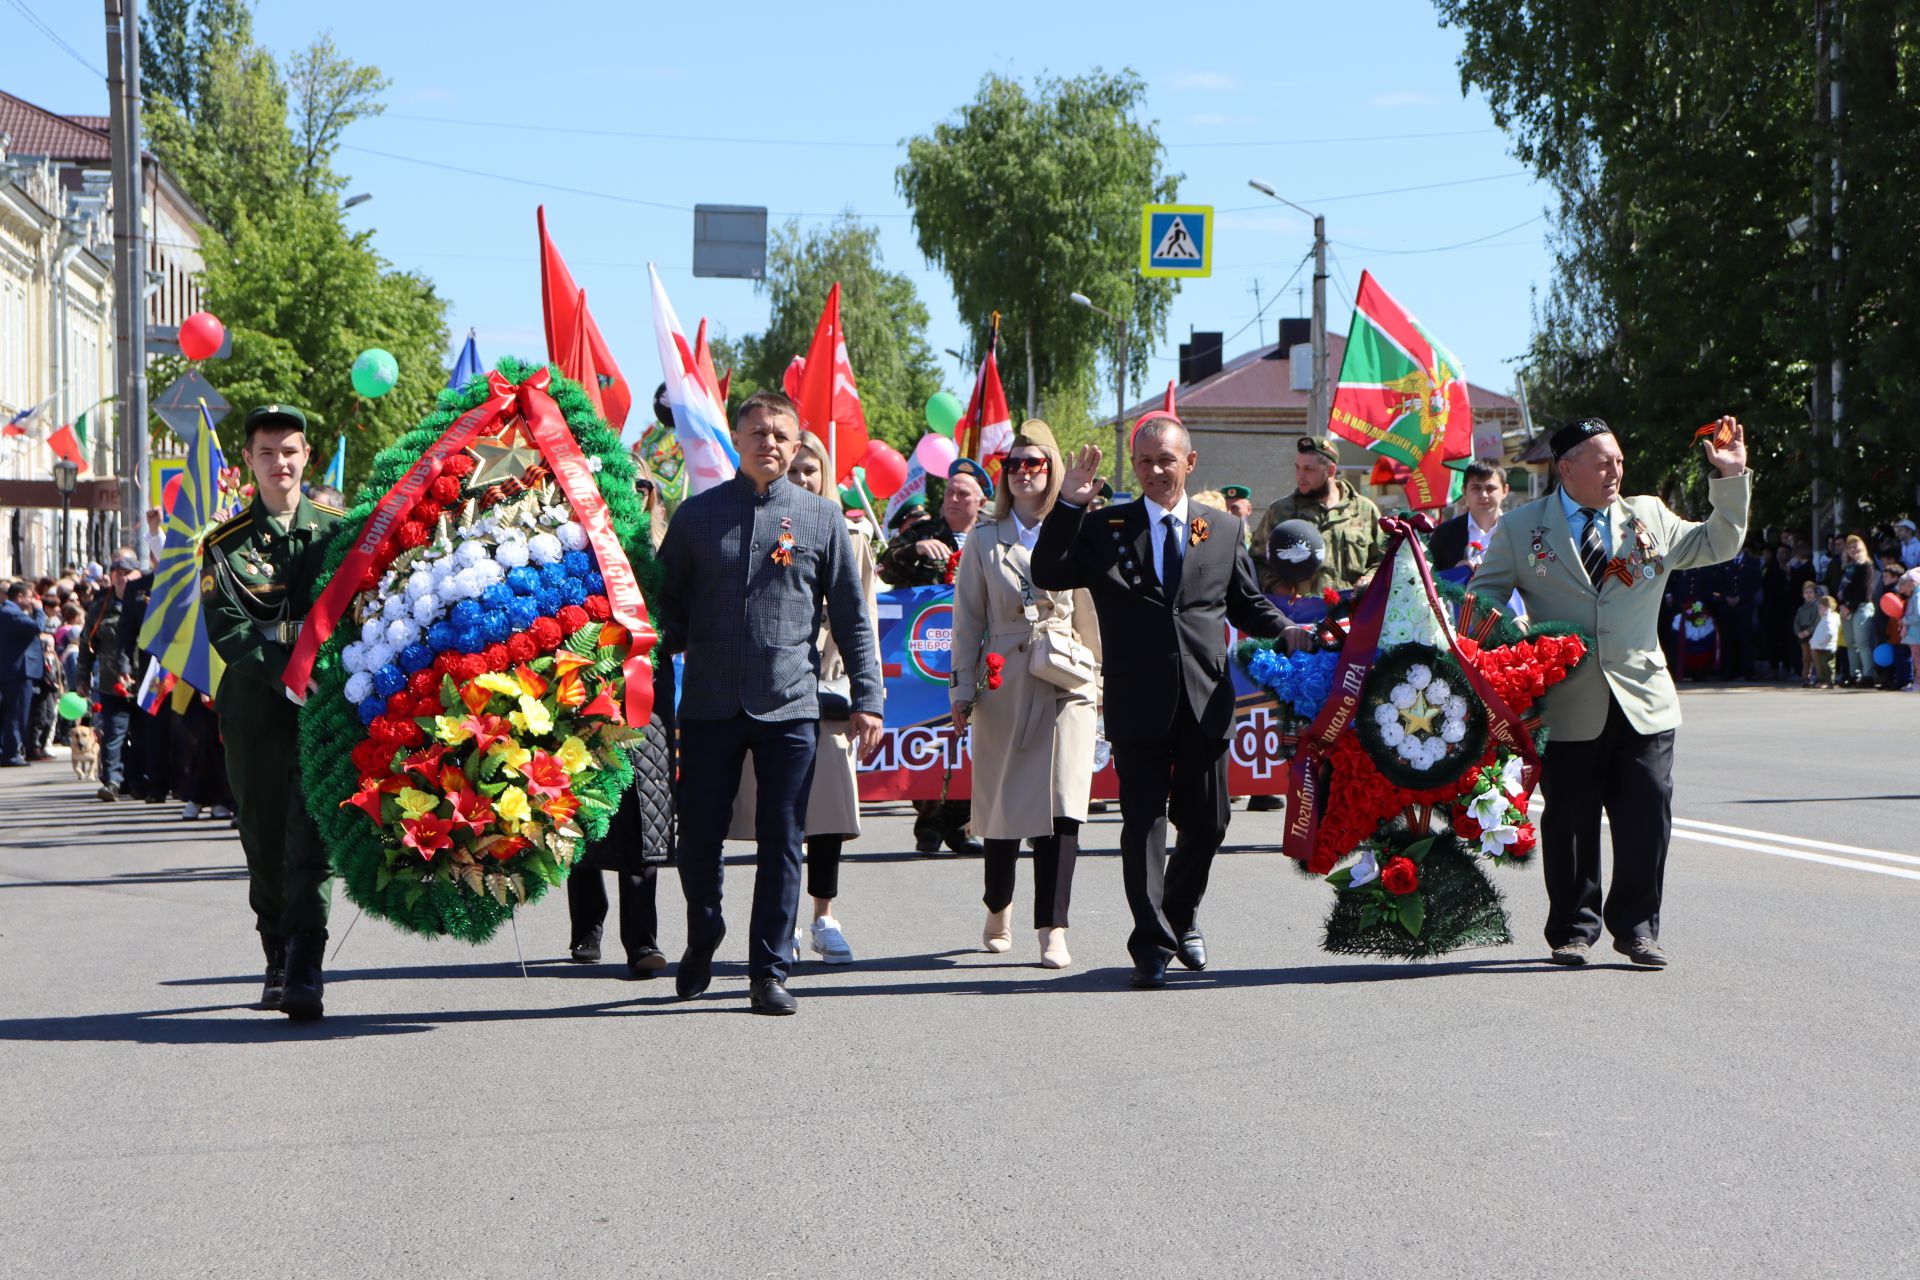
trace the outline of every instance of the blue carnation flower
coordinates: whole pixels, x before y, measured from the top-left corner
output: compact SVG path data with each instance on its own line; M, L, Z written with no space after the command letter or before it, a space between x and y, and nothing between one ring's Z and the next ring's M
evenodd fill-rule
M481 652L485 647L486 643L480 630L476 627L463 627L458 630L455 647L464 653L473 654Z
M374 675L374 685L377 693L383 698L388 697L403 690L406 686L406 676L399 667L390 663L380 668Z
M540 577L537 569L530 566L520 566L508 571L505 582L516 594L524 596L535 594L540 586Z
M503 643L513 631L512 627L504 611L489 611L482 617L481 632L489 643Z
M376 718L385 713L386 707L386 700L377 696L371 696L359 703L357 709L363 724L370 725Z
M543 586L550 588L560 588L569 578L568 572L563 562L551 562L540 567L539 573Z
M514 631L526 631L540 615L538 605L531 599L517 598L506 608L505 613Z
M564 602L560 592L555 589L542 587L536 598L540 613L547 616L555 614Z
M605 581L603 575L597 571L591 571L585 575L583 580L586 585L589 594L604 594L606 589Z
M480 597L480 603L486 608L492 610L503 610L516 598L513 589L503 583L497 583L486 588Z
M450 614L450 619L454 626L463 631L479 625L482 612L480 604L473 600L461 600L454 605Z
M399 656L399 665L406 674L410 675L430 667L434 660L434 651L426 644L416 642L406 646Z
M433 624L428 630L426 642L434 651L444 651L455 647L457 630L448 621L441 621Z
M566 552L560 562L569 577L583 578L594 569L593 558L584 550Z
M585 583L578 579L569 579L562 584L559 593L565 604L576 605L583 604L588 594Z

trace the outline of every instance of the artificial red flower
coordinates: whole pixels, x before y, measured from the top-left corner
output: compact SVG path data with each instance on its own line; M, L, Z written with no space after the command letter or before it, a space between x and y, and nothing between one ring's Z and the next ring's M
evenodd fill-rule
M625 650L631 647L632 638L627 629L616 622L607 621L603 624L596 643L601 647L615 646Z
M588 617L593 621L606 622L611 616L611 609L610 602L604 594L592 594L585 599L583 607Z
M579 714L582 718L597 717L608 719L617 724L625 722L619 704L603 689L597 696L580 709Z
M356 807L367 813L376 824L382 823L382 792L377 780L364 780L361 788L350 798L341 802L339 807Z
M1419 874L1417 865L1410 859L1404 856L1390 857L1381 868L1380 877L1382 886L1391 894L1401 896L1414 892L1419 886Z
M954 584L963 553L960 549L955 549L949 554L942 577L942 582L949 585Z
M1515 839L1506 849L1507 856L1516 858L1525 858L1537 847L1537 832L1532 823L1523 823L1518 827Z
M523 665L516 668L513 674L528 695L537 698L543 697L549 687L548 681L529 666Z
M460 680L470 681L485 673L487 669L484 658L478 654L462 654L456 663L456 669Z
M1337 606L1340 602L1340 594L1337 588L1329 586L1323 590L1322 597L1324 603L1330 608Z
M447 474L443 474L435 479L429 489L429 494L434 501L444 506L451 505L460 499L462 487L457 477Z
M460 688L459 695L462 703L470 713L478 713L484 710L493 696L493 692L474 683L468 683Z
M399 721L396 725L396 732L398 740L402 745L410 747L418 746L425 741L424 731L411 719Z
M401 524L395 536L398 545L404 549L414 549L425 545L431 533L425 524L409 519Z
M403 829L402 842L404 846L414 848L426 860L431 861L434 852L451 846L452 822L430 813L415 819L403 819L401 824Z
M475 754L483 754L496 742L510 735L511 727L502 716L476 714L462 720L461 725L473 738Z
M547 799L542 807L545 814L556 824L562 824L571 820L582 806L579 799L570 792Z
M479 837L495 820L496 816L489 800L479 792L463 788L449 793L454 811L450 824L462 827L472 836Z
M360 592L369 592L377 589L384 569L383 565L369 566L367 571L363 574L359 588Z
M555 653L555 678L557 687L556 700L560 707L578 707L586 701L583 670L593 666L593 660L563 649Z
M357 772L362 776L384 774L390 771L393 753L390 747L369 738L356 745L350 752L350 758Z
M505 643L512 663L523 663L531 661L539 653L534 641L527 633L515 633Z
M442 465L442 475L457 478L464 478L472 474L476 465L476 459L471 455L460 453L447 458Z
M988 653L984 660L987 673L986 686L988 690L996 690L1002 687L1005 661L1004 656L996 653Z
M489 671L505 671L512 662L511 652L503 642L486 646L481 656L485 659Z
M443 514L443 509L440 504L432 501L422 501L417 503L409 514L409 519L430 527L434 526Z
M439 776L442 759L448 749L445 744L436 742L425 746L421 750L411 753L404 762L404 770L416 773L430 784Z
M550 617L542 617L536 619L527 630L539 652L550 651L558 646L565 636L559 623Z
M531 758L522 771L526 780L526 790L530 796L559 796L568 793L570 776L563 765L551 755L543 751L534 751Z
M514 835L500 838L489 845L486 851L495 859L503 862L530 847L531 842L523 836Z
M1469 814L1462 812L1455 819L1453 823L1455 834L1465 840L1476 840L1482 835L1482 828L1479 822Z
M439 674L430 669L423 669L414 673L408 680L408 690L416 697L428 694L438 694L441 682Z
M589 616L584 608L574 605L567 605L560 608L557 613L557 621L565 634L570 635L585 626L589 620Z

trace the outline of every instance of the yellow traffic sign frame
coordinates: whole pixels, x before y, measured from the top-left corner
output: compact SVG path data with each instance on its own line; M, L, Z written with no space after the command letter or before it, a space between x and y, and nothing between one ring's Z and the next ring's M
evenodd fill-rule
M1141 225L1140 274L1147 277L1198 278L1211 276L1215 218L1213 206L1174 204L1147 204L1142 206ZM1202 236L1199 245L1198 265L1187 267L1156 265L1153 260L1154 241L1152 220L1157 215L1187 215L1201 219Z

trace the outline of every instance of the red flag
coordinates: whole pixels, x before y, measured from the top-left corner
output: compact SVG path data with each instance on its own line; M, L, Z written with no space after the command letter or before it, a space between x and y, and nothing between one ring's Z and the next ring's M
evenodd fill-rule
M724 406L726 395L724 387L716 375L707 338L707 319L702 317L697 330L694 353L696 371L705 386L716 402Z
M579 382L597 412L604 420L607 416L605 397L594 356L589 326L590 322L585 290L578 291L574 317L575 323L570 342L575 363L569 375Z
M1472 418L1465 375L1456 357L1363 271L1327 427L1331 432L1418 471L1432 454L1447 461L1467 458L1472 453Z
M982 364L965 414L956 428L956 436L965 440L962 455L981 461L1007 453L1012 443L1011 417L991 344Z
M809 350L799 372L796 399L801 411L802 425L826 443L835 465L836 483L844 483L864 457L869 447L867 426L848 356L840 304L840 286L837 281L830 291Z
M616 432L623 428L632 404L632 390L621 373L599 329L585 305L583 292L577 287L563 259L548 236L542 205L537 214L540 241L543 314L550 359L571 379L584 382L583 370L590 365L601 393L596 402L604 405L603 416Z
M88 468L88 464L82 447L79 443L71 425L64 425L49 434L46 443L55 455L76 464L83 474Z

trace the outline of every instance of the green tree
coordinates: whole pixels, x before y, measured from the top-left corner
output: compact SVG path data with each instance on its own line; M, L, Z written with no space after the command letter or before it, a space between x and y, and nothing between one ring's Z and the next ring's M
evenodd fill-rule
M1484 91L1520 158L1555 189L1555 278L1536 319L1529 384L1543 419L1599 412L1627 437L1637 483L1701 508L1705 477L1691 429L1725 411L1746 421L1755 469L1764 473L1755 525L1802 519L1816 478L1871 508L1910 500L1916 448L1898 406L1916 378L1915 216L1896 186L1914 170L1916 6L1909 0L1849 6L1846 77L1872 84L1841 129L1817 123L1818 71L1807 5L1774 0L1720 9L1673 0L1628 0L1600 7L1571 0L1436 0L1443 21L1463 29L1462 85ZM1837 351L1853 367L1839 446L1808 429L1814 368ZM1828 161L1837 156L1848 178L1840 226L1820 216L1798 240L1788 227L1822 202ZM1873 270L1846 272L1836 287L1829 249L1836 237L1874 241Z
M847 214L829 225L803 232L795 220L776 230L769 245L767 275L759 287L772 301L768 329L743 340L731 398L738 399L760 387L779 387L791 357L807 353L829 291L836 280L841 286L841 304L849 357L859 388L870 434L906 453L924 432L924 402L941 387L940 371L925 334L929 314L908 277L884 269L876 229ZM725 369L716 345L715 367Z
M977 360L991 312L1003 314L1001 372L1012 404L1052 417L1058 401L1084 399L1094 382L1087 376L1103 353L1113 355L1115 335L1111 322L1069 300L1077 290L1108 311L1129 317L1129 376L1136 384L1145 378L1151 346L1163 336L1175 282L1137 276L1141 204L1174 199L1179 176L1163 172L1164 149L1152 124L1141 120L1145 83L1131 70L1109 75L1097 70L1075 79L1039 79L1031 94L1016 81L990 74L956 117L909 141L907 159L896 172L897 186L910 203L920 249L948 275Z
M378 97L391 83L377 68L358 66L339 52L329 33L323 33L293 58L288 75L293 123L293 140L302 190L308 194L340 187L329 165L345 129L358 119L383 113L384 107Z

